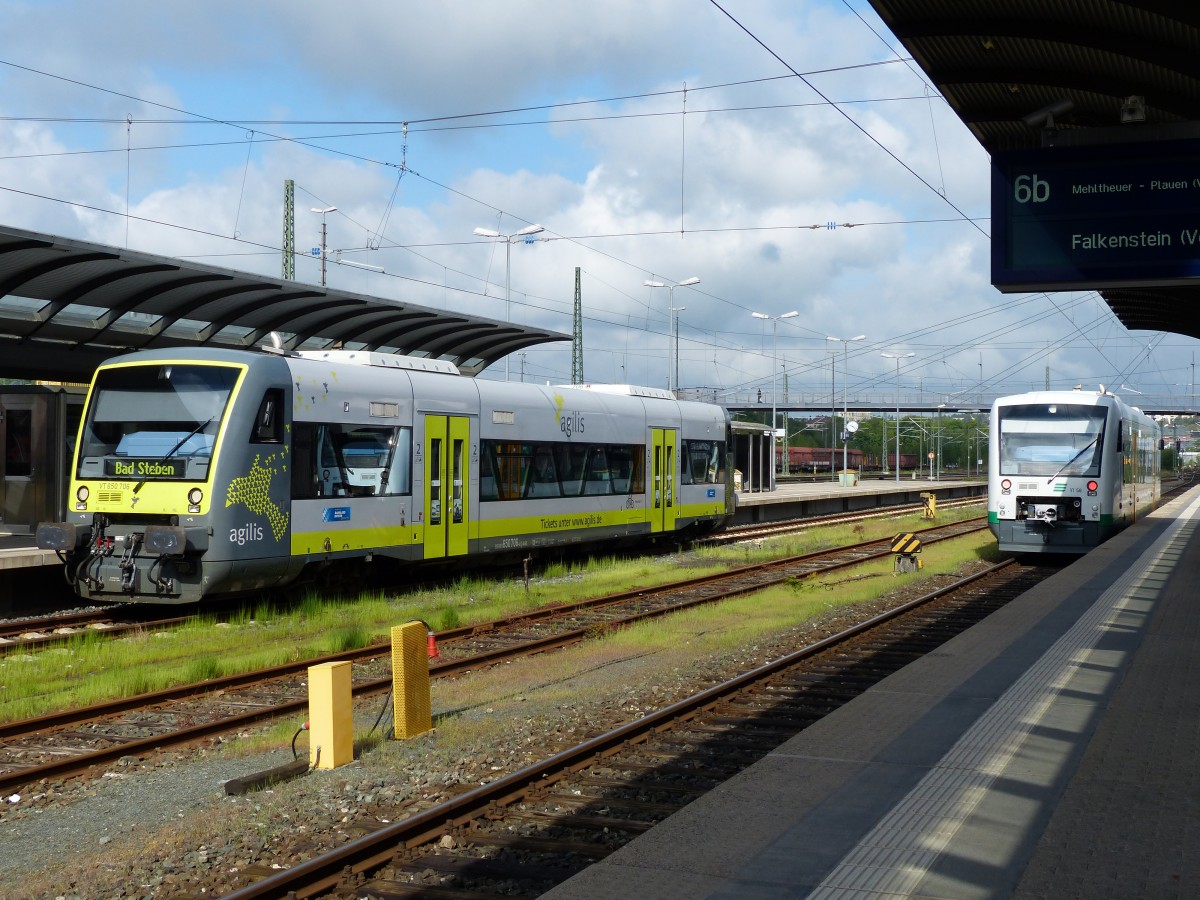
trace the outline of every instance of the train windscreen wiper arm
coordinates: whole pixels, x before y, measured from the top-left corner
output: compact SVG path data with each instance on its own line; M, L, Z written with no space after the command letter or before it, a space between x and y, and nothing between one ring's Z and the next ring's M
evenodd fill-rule
M177 442L172 448L157 461L161 463L167 460L172 456L192 437L204 430L213 421L215 417L210 417L209 419L199 424L186 435ZM143 477L133 489L133 493L137 494L144 485L147 479Z
M1047 484L1051 484L1054 480L1073 464L1089 449L1097 442L1101 435L1100 432L1070 460L1066 463L1052 476L1048 479Z

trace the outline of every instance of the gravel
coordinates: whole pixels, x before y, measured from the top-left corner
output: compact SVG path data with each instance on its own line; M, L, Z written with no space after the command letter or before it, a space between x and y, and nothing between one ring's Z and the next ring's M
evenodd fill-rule
M214 797L223 793L222 784L229 779L250 774L291 760L291 752L278 751L253 757L235 758L200 753L143 763L135 757L124 757L98 777L75 784L39 785L4 798L3 822L4 872L7 881L44 869L48 860L64 861L73 855L128 843L139 844L147 833L153 833L213 803Z
M403 742L366 740L353 763L238 798L224 796L223 781L275 767L293 759L290 750L245 753L240 738L211 741L191 751L179 751L147 759L125 758L96 777L32 786L16 799L0 797L0 835L3 841L0 898L150 898L225 894L244 882L236 877L249 866L267 867L306 857L356 837L364 827L401 819L460 791L500 777L560 748L601 732L811 642L903 599L898 596L828 613L815 622L746 646L700 654L682 645L660 653L631 652L622 659L604 655L603 642L532 658L522 682L512 682L516 664L474 674L469 708L454 708L452 717L429 734ZM379 698L356 710L356 735L361 743L380 713ZM438 681L435 685L434 712L439 715Z

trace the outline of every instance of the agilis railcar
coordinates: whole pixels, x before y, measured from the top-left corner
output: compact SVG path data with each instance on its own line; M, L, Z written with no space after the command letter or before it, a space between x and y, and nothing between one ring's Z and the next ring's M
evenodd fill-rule
M734 509L729 416L720 406L676 400L668 391L626 386L556 387L465 378L448 362L347 350L286 352L209 350L137 352L100 366L89 390L72 471L66 520L38 525L38 546L58 551L77 594L92 600L192 603L206 597L281 587L301 579L382 560L412 564L587 542L653 538L720 528Z
M1097 392L1071 391L1035 392L996 399L991 411L989 458L988 520L1001 550L1017 552L1084 553L1156 506L1160 496L1159 441L1162 433L1157 422L1103 389Z

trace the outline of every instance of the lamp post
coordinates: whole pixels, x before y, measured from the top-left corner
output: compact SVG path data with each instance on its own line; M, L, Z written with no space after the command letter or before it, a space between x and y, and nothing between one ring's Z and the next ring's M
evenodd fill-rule
M686 310L686 307L675 307L671 306L669 310L672 316L673 322L674 346L674 362L673 366L674 384L673 390L678 393L679 387L679 313Z
M844 400L843 411L843 472L848 471L848 460L847 433L846 426L848 418L848 343L865 340L865 335L860 335L848 339L844 339L833 336L827 336L827 340L835 342L842 342L844 346L844 373L843 377L844 387L843 396Z
M327 235L326 224L326 215L337 210L336 206L322 208L311 208L312 212L320 214L322 218L320 254L321 262L321 279L320 283L322 287L326 286Z
M673 362L669 365L668 374L668 390L678 391L679 387L678 364L679 358L678 319L678 313L684 311L687 307L673 307L673 292L676 287L696 285L702 280L697 276L693 276L678 282L662 282L654 280L644 280L643 285L653 288L667 287L669 291L669 309L674 336L674 347ZM672 385L672 372L673 374L673 388Z
M495 230L478 227L473 230L474 234L478 236L504 240L506 247L506 321L511 322L511 286L510 282L511 264L511 246L514 241L537 234L545 230L543 226L535 224L510 234L504 234ZM509 381L509 360L506 354L505 363L505 380Z
M942 411L946 406L945 402L937 407L937 432L936 455L936 476L935 480L940 481L941 470L942 466L942 428L941 423Z
M895 428L896 432L895 443L896 448L895 457L896 482L899 483L900 479L900 398L899 376L900 372L900 360L914 357L916 354L912 352L900 355L882 352L881 357L896 360L896 423Z
M799 315L798 311L794 310L778 316L773 316L753 311L752 316L759 319L770 320L772 324L773 344L772 382L771 445L771 490L775 490L775 475L774 440L777 427L776 419L777 399L776 381L778 368L777 337L777 320L791 318Z
M831 371L831 406L830 429L830 461L831 477L832 481L837 481L835 456L836 451L836 352L830 349Z

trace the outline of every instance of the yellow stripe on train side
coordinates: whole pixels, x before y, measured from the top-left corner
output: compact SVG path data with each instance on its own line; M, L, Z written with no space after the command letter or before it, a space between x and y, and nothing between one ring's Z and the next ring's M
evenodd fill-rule
M522 536L534 533L548 533L645 524L648 520L647 511L643 508L582 512L566 512L541 516L525 516L495 519L478 519L473 522L472 539L493 539ZM395 525L359 528L319 530L291 533L291 555L307 555L327 552L368 550L382 547L419 545L423 540L423 527L420 523L405 526ZM680 518L716 517L724 514L723 505L690 504L677 507ZM330 546L324 546L327 538Z
M548 533L647 524L650 520L649 511L640 507L631 509L563 512L544 515L479 520L477 536L481 539L493 539L519 536L534 533ZM704 504L690 504L677 506L677 517L682 518L716 517L724 514L723 507Z
M397 525L362 528L291 533L291 555L317 555L330 552L371 550L385 547L418 545L423 541L423 527L419 525Z

